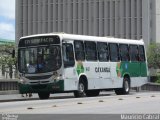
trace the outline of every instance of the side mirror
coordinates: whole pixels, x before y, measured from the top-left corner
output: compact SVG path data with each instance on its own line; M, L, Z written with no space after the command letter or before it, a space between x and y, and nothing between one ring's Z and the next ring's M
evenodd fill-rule
M13 49L12 52L12 58L15 58L15 49Z

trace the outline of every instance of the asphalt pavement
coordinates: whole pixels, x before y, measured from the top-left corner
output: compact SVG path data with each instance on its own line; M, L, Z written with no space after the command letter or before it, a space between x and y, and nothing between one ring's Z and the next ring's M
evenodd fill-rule
M159 110L160 102L159 103L160 97L160 93L158 92L146 92L144 93L133 93L129 95L123 95L117 96L119 95L111 94L101 95L97 97L96 97L74 98L72 93L72 95L64 94L67 96L63 97L61 97L65 95L63 94L55 94L53 99L43 100L38 100L22 101L6 102L0 103L0 113L7 114L7 113L14 114L133 114L131 113L138 114L160 114ZM69 99L66 98L70 95ZM59 98L57 99L54 98Z

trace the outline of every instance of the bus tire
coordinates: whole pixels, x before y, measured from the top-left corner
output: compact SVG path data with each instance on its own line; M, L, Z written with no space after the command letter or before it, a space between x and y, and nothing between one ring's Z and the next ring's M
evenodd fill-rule
M50 93L46 92L42 92L38 93L39 98L42 99L49 99L50 95Z
M123 86L124 87L115 89L115 93L118 95L125 95L129 94L130 90L130 81L128 77L125 77L123 81Z
M85 81L80 79L78 86L78 90L76 91L74 91L74 95L76 98L81 97L85 97L86 96L87 86L86 82Z
M92 97L99 96L100 91L98 90L90 90L86 91L86 96L88 97Z

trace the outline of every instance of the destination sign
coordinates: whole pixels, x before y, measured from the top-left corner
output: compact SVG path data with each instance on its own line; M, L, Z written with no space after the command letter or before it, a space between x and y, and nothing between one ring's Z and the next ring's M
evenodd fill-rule
M44 37L35 37L31 38L21 39L19 43L19 47L25 47L32 46L45 45L56 44L60 44L60 40L58 36L46 36Z

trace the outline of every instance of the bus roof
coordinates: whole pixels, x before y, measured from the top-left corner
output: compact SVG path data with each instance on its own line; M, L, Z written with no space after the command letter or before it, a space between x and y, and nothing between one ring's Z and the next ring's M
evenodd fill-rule
M49 33L45 34L38 34L27 36L21 37L21 39L36 37L47 36L51 36L56 35L60 37L61 39L72 40L78 40L93 41L97 41L104 42L115 43L128 44L143 45L144 45L144 41L142 39L140 40L124 39L120 38L116 38L108 36L107 38L107 36L105 37L94 36L82 35L71 34L61 33Z

